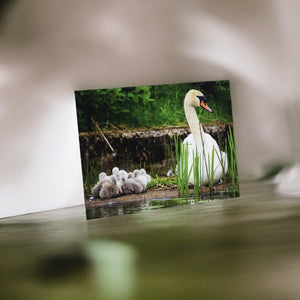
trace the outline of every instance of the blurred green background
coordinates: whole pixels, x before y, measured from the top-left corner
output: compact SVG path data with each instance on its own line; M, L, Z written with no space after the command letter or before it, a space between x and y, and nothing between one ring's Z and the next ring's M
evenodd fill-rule
M94 130L93 118L102 129L111 127L111 124L121 127L132 128L143 128L169 126L183 125L187 123L184 113L183 104L186 93L191 89L201 90L208 100L208 104L213 110L213 114L208 114L199 109L197 113L201 114L200 121L205 124L232 123L232 114L229 81L213 81L209 82L203 82L146 86L120 88L102 89L75 91L79 132L88 132Z

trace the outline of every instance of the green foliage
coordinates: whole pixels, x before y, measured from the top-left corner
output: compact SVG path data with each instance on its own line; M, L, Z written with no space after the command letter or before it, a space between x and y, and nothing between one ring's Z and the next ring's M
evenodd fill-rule
M188 167L188 154L189 156L188 148L188 144L183 144L181 141L180 143L178 137L174 135L175 150L176 154L177 164L177 171L176 178L177 182L178 196L188 198L189 196L189 179L192 169L192 165L190 169Z
M201 154L200 157L198 151L193 152L193 167L194 173L193 171L194 181L194 189L193 187L194 192L194 196L197 200L199 198L200 194L199 187L203 186L202 185L201 182L202 175L201 174L202 170L201 161Z
M239 196L239 185L237 167L236 151L233 132L231 127L229 127L228 134L225 143L225 152L227 153L228 163L228 171L225 175L225 162L223 159L220 148L220 153L217 152L214 147L211 153L208 153L206 167L208 178L209 196L214 196L214 184L215 162L216 158L220 162L223 174L222 178L223 182L222 189L220 195L226 195L231 197L235 197ZM175 151L177 163L176 179L178 192L179 197L189 198L189 185L188 181L193 169L194 182L193 191L195 200L203 197L203 186L201 181L202 175L201 156L206 162L205 153L201 154L196 151L193 152L193 159L192 166L188 170L188 147L179 140L177 136L174 136Z
M214 170L215 172L214 165L214 161L215 149L214 146L210 157L210 153L208 153L208 173L209 185L210 193L213 193L214 177Z
M239 185L238 176L237 163L236 150L234 138L233 131L231 127L229 127L228 137L225 146L227 151L226 152L228 156L229 162L228 166L228 170L229 176L231 180L231 187L234 187Z
M212 124L219 122L232 123L230 91L228 81L218 81L216 82L207 82L146 86L121 88L75 91L79 131L82 132L93 131L94 129L92 118L103 128L107 127L111 123L120 127L124 126L128 128L137 127L150 127L186 124L186 120L183 107L184 98L188 90L195 89L202 91L207 98L209 105L213 110L213 114L210 114L201 109L197 110L203 123Z
M176 178L174 177L160 177L157 175L147 184L147 188L156 188L158 189L167 187L171 187L175 185L176 185Z

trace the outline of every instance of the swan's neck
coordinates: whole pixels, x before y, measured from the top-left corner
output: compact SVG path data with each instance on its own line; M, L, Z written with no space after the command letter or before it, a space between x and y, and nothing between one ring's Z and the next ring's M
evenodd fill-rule
M188 104L188 102L186 98L184 102L184 107L186 118L187 120L192 134L196 145L198 150L201 149L202 149L202 142L201 135L203 138L203 129L201 123L200 123L198 118L194 107Z

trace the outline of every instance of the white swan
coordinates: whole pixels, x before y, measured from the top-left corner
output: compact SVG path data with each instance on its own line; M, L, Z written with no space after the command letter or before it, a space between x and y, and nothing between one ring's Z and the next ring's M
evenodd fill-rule
M219 181L227 172L228 166L227 156L225 152L221 152L217 143L210 134L204 132L201 124L196 114L195 107L203 107L207 112L212 112L207 103L205 96L199 90L191 90L185 95L184 106L185 113L191 132L184 140L183 143L188 145L188 169L190 170L193 164L193 157L195 154L197 148L200 163L199 174L201 174L200 181L200 185L207 185L209 181L208 173L212 164L212 156L214 150L213 179L214 183ZM194 170L192 169L189 179L190 184L194 184Z

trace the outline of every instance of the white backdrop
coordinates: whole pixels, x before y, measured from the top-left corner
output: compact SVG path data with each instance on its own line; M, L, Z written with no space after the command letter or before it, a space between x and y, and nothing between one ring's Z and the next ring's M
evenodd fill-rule
M273 1L203 0L199 1L161 0L144 1L138 0L121 1L37 0L16 0L4 9L0 22L0 217L4 217L75 205L84 204L74 94L74 90L83 89L210 80L229 79L231 83L239 172L241 179L261 177L272 165L298 160L300 123L297 119L300 109L298 102L300 70L299 12L300 4L297 0ZM300 188L296 185L299 172L296 167L279 181L278 192L298 193Z

